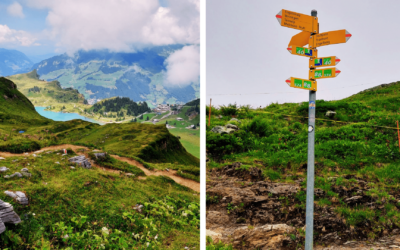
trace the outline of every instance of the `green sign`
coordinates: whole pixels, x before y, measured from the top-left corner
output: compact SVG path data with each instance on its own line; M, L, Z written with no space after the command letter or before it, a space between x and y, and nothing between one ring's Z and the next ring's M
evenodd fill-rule
M325 69L324 72L324 77L331 77L332 75L332 69Z
M323 70L315 70L314 76L315 78L319 78L323 76L322 75Z
M304 81L304 88L309 88L310 89L312 85L311 81Z
M298 79L294 79L294 85L297 87L302 87L302 80Z
M305 48L301 47L296 47L296 54L303 55L311 55L310 49Z
M323 65L331 65L331 57L327 57L329 58L323 58Z

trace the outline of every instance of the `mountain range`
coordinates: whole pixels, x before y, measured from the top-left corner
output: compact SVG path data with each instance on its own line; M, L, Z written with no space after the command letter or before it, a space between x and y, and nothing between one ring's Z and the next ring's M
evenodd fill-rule
M29 72L31 67L33 66L33 62L23 53L19 51L0 48L0 76L7 76L19 73L22 73Z

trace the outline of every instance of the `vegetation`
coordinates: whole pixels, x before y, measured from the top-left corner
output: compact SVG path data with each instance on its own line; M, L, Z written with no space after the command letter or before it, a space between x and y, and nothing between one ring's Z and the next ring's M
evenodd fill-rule
M400 155L396 121L400 120L400 82L382 85L338 101L316 100L315 156L316 172L315 187L324 190L325 195L315 200L320 206L333 206L337 214L345 220L348 227L360 227L367 222L373 229L367 237L373 238L381 234L382 230L400 226L400 206L390 197L398 197L400 189ZM211 126L207 126L207 152L211 160L208 165L209 168L220 167L230 163L239 161L245 164L262 168L264 178L274 181L291 183L299 178L306 179L308 131L308 102L298 103L273 104L261 109L251 109L247 106L232 104L218 108L212 107ZM364 203L354 207L346 204L337 189L343 186L350 190L358 186L356 180L362 180L368 183L368 195L375 201L381 201L382 207L379 211L369 209ZM239 130L235 133L222 135L211 132L212 128L218 125L222 126L230 123L238 126ZM297 206L305 208L305 195L300 192ZM337 112L333 117L326 117L327 110ZM333 197L339 198L337 203L332 202ZM239 121L231 120L235 116ZM337 181L332 184L332 177ZM301 185L305 188L306 180ZM348 197L355 195L349 193Z
M122 117L126 115L129 116L137 116L146 112L151 112L151 110L148 106L146 102L137 103L126 97L121 98L117 96L116 98L112 98L104 100L93 105L87 112L91 112L103 114L104 112L111 113L107 115L113 115L111 112L117 113L117 117Z
M180 171L182 175L197 180L200 172L198 159L185 150L177 137L171 135L164 125L151 125L138 123L110 124L102 126L80 120L57 122L45 118L39 115L30 101L18 90L13 82L5 78L0 78L0 151L16 153L31 152L47 146L66 144L84 145L92 149L96 148L108 153L106 157L97 159L93 154L88 154L101 168L84 169L77 166L72 170L68 158L75 154L69 149L67 158L60 152L42 153L36 157L26 155L11 157L1 161L2 166L6 166L13 173L25 167L33 174L31 178L4 179L0 173L0 199L12 204L16 212L21 216L22 222L16 225L7 225L7 229L0 237L0 249L83 249L87 247L95 249L178 249L199 247L199 196L193 191L164 176L145 176L143 171L136 167L113 158L110 154L128 157L137 160L149 169L163 169L167 167ZM5 190L23 191L28 195L30 206L23 206L4 194ZM107 170L103 172L102 168L111 169L132 173L133 177ZM143 206L138 210L138 204Z

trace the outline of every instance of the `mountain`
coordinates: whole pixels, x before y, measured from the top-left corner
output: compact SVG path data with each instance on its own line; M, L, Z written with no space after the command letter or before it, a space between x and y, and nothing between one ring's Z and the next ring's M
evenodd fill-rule
M30 71L32 72L22 74L18 74L7 77L17 85L19 90L35 104L35 106L40 106L45 107L50 106L54 106L57 104L65 105L67 103L74 105L84 104L85 102L84 96L78 92L78 90L71 88L67 88L63 89L58 81L52 81L48 82L39 79L39 75L37 74L36 70Z
M23 53L19 51L15 50L7 50L9 49L0 48L0 76L7 76L23 72L29 72L31 67L33 66L33 64L31 60Z
M165 61L168 56L175 51L180 49L185 45L170 45L147 48L133 53L115 53L107 50L85 51L79 51L72 56L65 54L52 57L33 65L32 69L36 69L41 78L48 81L56 80L60 82L62 87L71 87L76 89L85 96L86 99L103 99L113 97L128 97L135 102L146 101L151 108L160 103L185 103L199 96L199 81L195 82L183 88L176 87L164 86L163 81L164 72L166 71Z
M39 115L32 104L18 89L17 84L1 76L0 84L0 187L0 249L83 249L89 246L93 249L182 249L199 249L200 236L199 159L189 154L183 147L177 137L172 135L164 125L133 123L100 125L80 120L74 120L63 122L52 121ZM14 192L25 197L22 201L9 193Z

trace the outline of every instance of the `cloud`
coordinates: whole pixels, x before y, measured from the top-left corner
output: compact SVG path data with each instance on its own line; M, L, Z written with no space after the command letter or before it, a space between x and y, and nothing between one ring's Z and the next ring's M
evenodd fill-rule
M198 81L200 74L200 50L199 46L195 45L186 46L179 50L174 52L167 58L165 62L167 70L164 76L164 81L167 85L179 87L183 87L188 85L194 82Z
M18 2L14 2L14 3L9 5L7 8L7 12L12 16L23 18L25 17L23 12L23 8Z
M1 25L0 23L0 44L6 44L15 45L28 46L32 45L35 41L36 40L30 33L20 30L15 30L11 29L6 25Z
M48 9L47 23L49 28L46 32L49 38L55 40L58 47L65 48L70 54L80 49L108 49L112 51L132 51L135 45L147 45L188 44L198 44L200 35L199 0L169 0L166 7L161 7L158 0L76 0L26 0L30 7Z

